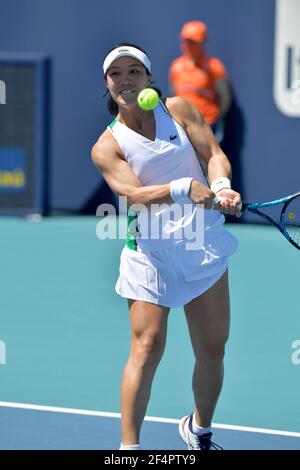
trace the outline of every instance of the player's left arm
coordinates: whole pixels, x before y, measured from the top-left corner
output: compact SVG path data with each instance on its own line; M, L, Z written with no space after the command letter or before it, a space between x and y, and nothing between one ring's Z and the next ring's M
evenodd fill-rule
M204 159L207 164L208 178L210 184L222 177L231 180L231 166L229 160L216 141L211 129L195 106L183 98L177 97L167 99L166 104L174 118L184 127L191 143L195 149ZM221 189L214 192L220 201L219 206L220 210L226 213L239 216L240 214L239 206L241 201L240 194L231 189Z

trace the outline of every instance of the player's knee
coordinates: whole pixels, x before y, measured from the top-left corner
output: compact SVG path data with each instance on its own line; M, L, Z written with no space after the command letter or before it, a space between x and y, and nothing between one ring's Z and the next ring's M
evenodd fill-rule
M135 361L139 367L146 367L144 366L155 364L159 362L163 354L165 342L161 335L154 332L149 332L142 335L135 341L134 352L134 357Z
M218 341L214 341L208 342L201 348L201 354L200 352L201 357L198 359L204 359L212 361L222 361L224 357L225 353L225 347L226 341L222 340Z

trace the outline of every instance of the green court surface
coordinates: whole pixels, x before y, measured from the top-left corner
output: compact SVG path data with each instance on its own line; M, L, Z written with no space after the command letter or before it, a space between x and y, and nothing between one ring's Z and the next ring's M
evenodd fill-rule
M0 302L0 338L6 349L6 364L0 365L0 401L101 411L119 412L119 388L122 371L129 349L129 321L126 301L115 294L114 287L117 278L119 258L124 240L99 240L96 235L96 227L99 220L95 217L55 217L43 219L39 224L15 218L0 218L1 245ZM227 347L225 385L213 420L218 423L300 432L299 398L300 382L300 364L292 360L294 340L300 340L300 311L299 307L300 277L300 252L295 249L272 227L239 224L227 226L240 240L240 248L230 261L230 275L232 318L231 336ZM191 376L193 365L193 358L182 308L170 313L168 340L166 350L155 379L147 415L178 419L192 410Z

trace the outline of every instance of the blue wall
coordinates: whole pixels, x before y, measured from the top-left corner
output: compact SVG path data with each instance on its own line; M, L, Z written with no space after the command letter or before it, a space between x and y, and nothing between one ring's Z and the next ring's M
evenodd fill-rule
M106 109L106 99L100 97L104 90L101 71L102 59L106 52L117 41L127 41L137 43L146 49L152 61L155 83L168 95L167 73L169 64L179 53L178 33L183 22L192 19L202 19L208 24L209 32L208 51L220 58L228 68L235 95L235 105L232 111L228 127L230 136L225 145L233 162L236 186L243 191L244 198L253 200L270 198L298 190L300 162L298 150L299 119L289 118L280 113L274 103L272 92L273 82L274 0L188 0L179 3L168 0L138 1L134 0L107 2L96 0L0 0L0 51L29 51L47 53L52 59L53 70L52 83L52 122L51 207L80 210L102 182L90 161L90 149L111 119Z

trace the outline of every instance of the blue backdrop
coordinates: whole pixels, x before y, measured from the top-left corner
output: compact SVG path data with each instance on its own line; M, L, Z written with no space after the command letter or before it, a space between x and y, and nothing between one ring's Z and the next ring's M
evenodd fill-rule
M42 52L52 57L51 174L51 207L79 210L85 207L102 182L91 162L90 149L111 119L106 109L106 98L100 98L105 89L102 81L101 64L106 51L119 41L134 42L146 49L152 61L154 80L166 96L168 92L167 72L170 63L179 53L178 32L185 21L197 18L206 22L209 29L208 52L220 58L228 69L235 96L235 102L228 119L228 134L224 146L233 163L235 187L243 191L244 198L254 200L271 198L298 190L300 163L298 151L299 119L286 117L276 107L273 98L274 0L189 0L179 3L172 1L115 0L111 4L97 0L0 0L0 13L1 17L0 40L1 52Z

